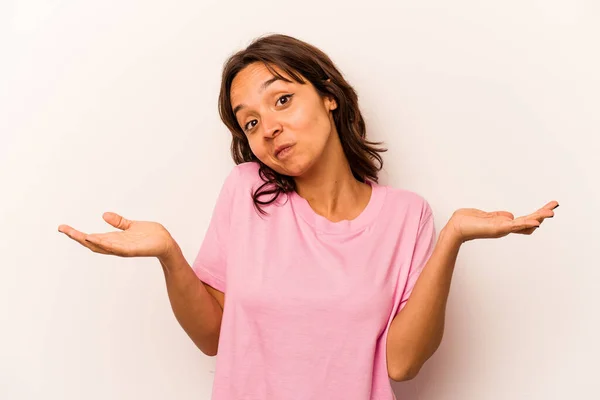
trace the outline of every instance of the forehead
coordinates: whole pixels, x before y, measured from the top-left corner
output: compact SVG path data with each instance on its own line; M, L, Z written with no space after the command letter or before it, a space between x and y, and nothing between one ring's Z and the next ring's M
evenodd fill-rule
M232 106L244 101L244 98L250 95L257 94L261 91L262 85L267 81L275 77L275 75L262 63L257 62L247 66L238 73L232 82L230 90L230 97ZM282 70L276 66L271 66L276 72L285 78L290 80L292 85L298 83Z

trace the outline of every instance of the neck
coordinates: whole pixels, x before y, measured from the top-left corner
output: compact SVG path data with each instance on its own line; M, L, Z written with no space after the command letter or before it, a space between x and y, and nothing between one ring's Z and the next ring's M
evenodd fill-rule
M350 166L339 141L339 137L335 133L335 143L327 147L328 151L320 157L320 160L326 160L326 162L316 162L307 173L295 178L297 193L302 197L307 200L313 210L318 214L334 222L354 219L362 212L370 200L371 192L371 186L365 183L360 182L353 176Z

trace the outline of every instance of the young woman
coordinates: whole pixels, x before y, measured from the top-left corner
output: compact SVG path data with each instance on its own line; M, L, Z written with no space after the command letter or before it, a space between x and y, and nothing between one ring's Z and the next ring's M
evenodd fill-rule
M513 233L530 235L545 219L553 216L558 203L553 201L532 214L518 218L506 211L486 212L474 209L457 209L437 237L432 212L426 200L415 193L378 184L377 176L382 164L378 143L369 142L355 92L325 53L306 43L285 35L272 35L256 39L249 47L232 56L224 66L219 104L220 116L233 135L231 148L235 166L224 183L205 237L191 267L167 230L160 223L130 220L109 211L102 218L120 231L88 235L62 224L58 230L97 253L126 257L147 256L157 257L163 269L174 315L195 344L207 355L218 355L213 390L213 400L357 399L393 400L389 378L399 381L413 378L439 345L442 338L446 304L455 261L461 244L472 239L501 237Z

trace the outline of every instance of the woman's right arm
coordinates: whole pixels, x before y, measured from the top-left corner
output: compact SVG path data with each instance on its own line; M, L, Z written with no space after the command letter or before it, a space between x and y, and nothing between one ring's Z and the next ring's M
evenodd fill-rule
M86 234L65 224L59 225L58 230L95 253L125 257L155 257L159 259L164 271L168 294L176 319L198 348L207 355L214 356L217 352L224 301L223 293L203 283L197 276L185 259L179 246L162 224L150 221L136 221L127 219L113 212L105 212L102 217L106 222L120 230L101 234Z
M224 302L224 294L204 283L199 279L177 245L170 255L158 258L164 272L169 299L176 318L184 330L200 350L207 355L212 356L217 354L218 345Z

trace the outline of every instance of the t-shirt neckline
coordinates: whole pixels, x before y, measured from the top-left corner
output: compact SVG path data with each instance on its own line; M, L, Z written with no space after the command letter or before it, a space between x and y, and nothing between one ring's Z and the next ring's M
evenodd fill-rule
M372 189L370 198L366 206L358 216L351 220L345 220L334 222L318 214L313 210L308 201L299 195L296 191L292 191L289 195L294 211L306 222L318 231L335 234L338 233L347 233L359 231L367 227L377 216L382 207L385 197L385 187L375 182L369 180L365 182L370 185Z

